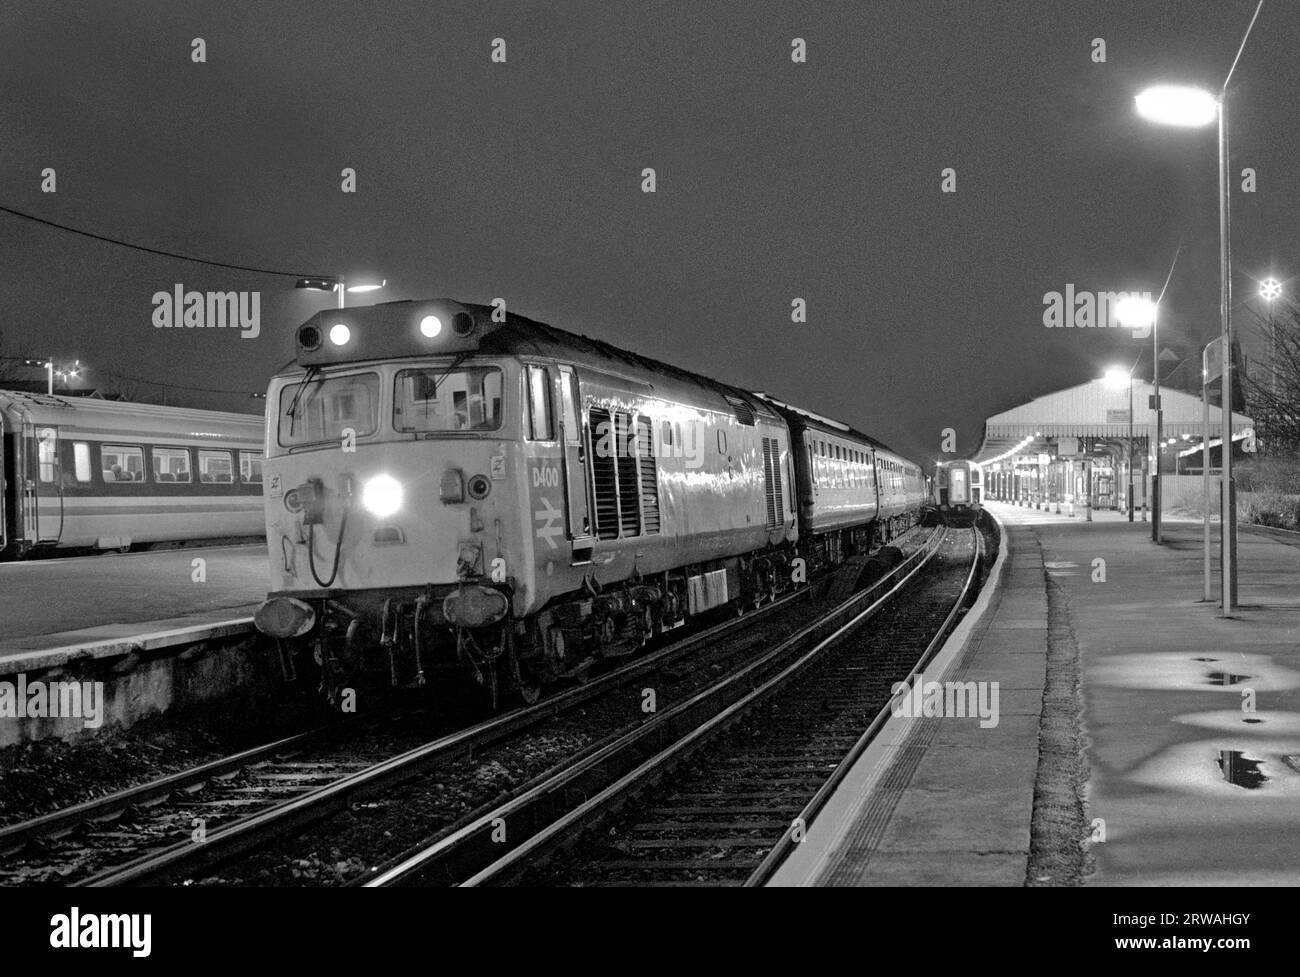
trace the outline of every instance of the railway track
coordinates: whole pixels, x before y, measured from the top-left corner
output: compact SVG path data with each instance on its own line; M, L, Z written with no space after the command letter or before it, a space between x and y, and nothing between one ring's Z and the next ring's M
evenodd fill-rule
M733 620L718 624L643 656L592 681L480 723L401 751L370 755L348 742L334 744L337 728L306 732L0 830L0 853L6 861L0 880L10 883L60 881L78 885L160 884L194 877L339 813L355 802L544 724L547 720L572 711L660 669L670 669L736 630L773 617L809 596L805 588ZM194 832L200 821L204 825L201 843Z
M836 763L855 752L878 707L864 720L857 688L874 668L850 660L832 673L809 673L844 637L888 607L942 551L949 532L937 529L922 548L865 592L853 596L752 661L643 724L608 741L458 826L357 881L366 886L527 883L540 860L552 860L560 846L591 830L636 797L658 788L675 794L675 811L651 807L652 819L619 850L626 858L605 859L601 881L645 881L642 864L631 852L657 853L658 869L671 874L670 881L746 881L777 846L808 798L815 797L835 772ZM733 757L723 765L732 774L722 786L709 788L678 776L680 765L759 707L778 713L785 740L771 742L757 764ZM957 601L944 604L949 625L976 584L980 545L969 531L970 566ZM834 721L823 724L817 739L809 739L810 712L825 711ZM805 693L798 701L774 698L798 677ZM568 869L540 880L562 885L585 879ZM713 865L728 859L732 862L723 873L695 871L702 860ZM766 777L739 790L746 777L764 771ZM902 675L918 664L922 651L916 649ZM664 852L696 851L690 857L670 858ZM931 629L928 642L936 648L942 639ZM685 838L686 818L697 833ZM684 842L670 847L661 842L667 837Z

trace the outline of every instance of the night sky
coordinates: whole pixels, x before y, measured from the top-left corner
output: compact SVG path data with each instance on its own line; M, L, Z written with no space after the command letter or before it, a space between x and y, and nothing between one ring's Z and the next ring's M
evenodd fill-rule
M287 272L388 278L387 290L348 303L448 296L480 303L502 295L513 310L844 419L921 460L936 457L942 428L957 428L959 454L975 451L983 417L1046 391L1096 378L1107 365L1131 363L1142 343L1113 329L1044 329L1043 293L1064 288L1159 290L1181 237L1188 241L1162 313L1170 342L1199 345L1218 331L1217 179L1214 131L1159 128L1135 116L1132 96L1151 82L1220 86L1255 6L1254 1L727 3L180 2L62 3L7 0L0 8L0 205L148 247ZM256 413L268 377L292 355L293 328L334 299L293 288L293 277L234 272L143 254L0 214L0 352L83 359L94 385L157 401ZM1268 0L1235 75L1231 95L1235 277L1243 322L1258 278L1300 272L1296 147L1300 144L1300 5ZM233 330L155 330L151 297L180 283L188 289L260 291L261 338L246 342ZM1240 193L1240 170L1257 169L1258 192ZM792 38L806 38L808 63L791 63ZM790 322L794 297L807 299L808 323ZM342 168L356 168L357 193L340 192ZM943 168L956 168L957 193L941 193ZM657 193L641 192L642 168L656 169ZM506 39L507 63L490 62L494 37ZM57 193L41 192L43 168L57 170ZM205 39L207 63L191 62L191 40ZM1095 37L1106 39L1106 63L1091 60ZM125 375L175 384L165 391Z

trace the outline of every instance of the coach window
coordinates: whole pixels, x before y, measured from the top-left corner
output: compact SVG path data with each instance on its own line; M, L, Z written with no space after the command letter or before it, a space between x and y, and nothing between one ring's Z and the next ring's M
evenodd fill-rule
M187 483L191 482L189 450L184 448L155 447L151 449L153 474L155 483Z
M544 366L529 365L527 369L530 412L530 426L529 439L536 441L548 441L552 439L550 409L548 391L549 385L548 372Z
M89 444L85 442L75 442L73 446L74 468L74 476L77 483L89 483L92 479L92 471Z
M204 483L232 483L233 464L229 451L199 450L198 455L198 465L200 481Z
M44 483L52 483L55 479L57 440L57 434L55 428L41 428L36 431L37 436L36 440L38 464L38 479Z
M105 444L101 448L102 475L105 482L143 482L144 460L142 447Z
M260 452L240 451L239 456L241 482L257 484L262 483L262 467L263 457Z

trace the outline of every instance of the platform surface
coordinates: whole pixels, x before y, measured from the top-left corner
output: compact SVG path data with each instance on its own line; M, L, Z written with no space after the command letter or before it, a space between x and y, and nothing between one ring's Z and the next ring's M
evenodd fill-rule
M859 762L772 883L778 885L1025 885L1036 786L1047 774L1040 767L1040 721L1049 636L1049 590L1053 641L1070 646L1079 671L1078 721L1087 774L1085 830L1105 839L1088 845L1093 871L1082 880L1089 885L1300 885L1300 551L1300 539L1243 531L1239 536L1240 612L1228 621L1203 596L1201 526L1192 522L1165 522L1165 545L1153 544L1148 525L1105 512L1092 521L996 503L989 506L1006 525L1009 546L1000 577L945 650L951 661L947 675L927 669L926 679L999 682L1000 723L986 730L970 718L895 719Z
M123 554L106 554L0 564L0 660L32 652L222 622L251 615L268 591L267 553L263 544L203 547ZM195 581L195 559L203 559L205 581Z

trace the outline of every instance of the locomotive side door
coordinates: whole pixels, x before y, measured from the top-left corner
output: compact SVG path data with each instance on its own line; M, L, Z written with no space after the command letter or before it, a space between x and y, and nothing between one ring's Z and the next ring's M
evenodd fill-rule
M580 415L580 401L577 377L572 366L559 365L559 377L561 388L561 413L565 482L566 515L573 552L573 564L590 563L593 544L586 451Z

